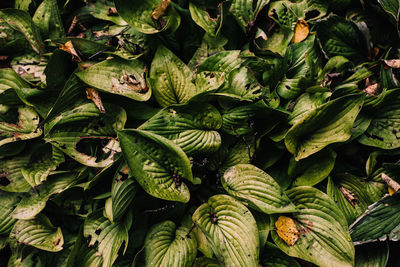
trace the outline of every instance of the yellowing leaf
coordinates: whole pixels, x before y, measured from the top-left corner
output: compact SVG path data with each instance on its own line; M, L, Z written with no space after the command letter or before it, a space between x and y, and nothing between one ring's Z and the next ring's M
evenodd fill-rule
M60 44L59 47L59 49L64 51L72 55L74 61L79 62L81 62L82 61L78 54L77 53L74 47L72 42L70 41L69 41L64 44Z
M280 216L276 222L275 221L275 225L277 229L277 233L281 239L283 239L288 246L292 246L295 244L299 237L299 232L293 219L289 217L284 216Z
M170 3L171 0L162 0L155 9L152 13L151 16L153 19L157 20L163 15L165 11L168 7Z
M304 20L299 20L296 25L295 32L293 39L293 43L297 43L301 42L306 39L309 33L309 27L306 21Z

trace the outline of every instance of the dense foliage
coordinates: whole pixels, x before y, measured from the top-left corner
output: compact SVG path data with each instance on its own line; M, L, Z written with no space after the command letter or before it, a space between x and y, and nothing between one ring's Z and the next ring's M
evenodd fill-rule
M389 253L400 238L400 105L399 1L395 0L131 0L16 0L2 2L0 12L0 242L2 260L10 266L284 266L374 266L400 266L398 255Z

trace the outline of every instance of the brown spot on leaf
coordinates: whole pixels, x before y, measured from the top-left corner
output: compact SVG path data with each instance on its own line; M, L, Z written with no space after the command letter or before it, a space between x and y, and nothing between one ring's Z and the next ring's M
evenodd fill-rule
M341 186L339 188L342 193L346 199L353 207L357 204L358 200L356 196L349 190Z
M2 186L6 186L10 184L12 182L8 179L7 175L8 177L9 173L5 171L4 171L0 173L0 185Z
M171 0L162 0L154 10L151 15L151 17L155 20L159 20L160 18L164 13L170 4Z

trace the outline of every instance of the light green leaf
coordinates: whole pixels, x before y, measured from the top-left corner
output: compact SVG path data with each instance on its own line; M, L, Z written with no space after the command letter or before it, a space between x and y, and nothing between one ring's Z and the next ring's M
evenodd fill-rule
M156 266L165 267L174 266L191 267L195 259L197 251L197 243L192 232L190 234L190 229L185 227L176 227L175 223L171 221L165 221L155 225L148 231L144 245L145 251L146 266Z
M66 111L62 113L46 124L48 132L44 139L52 144L77 161L85 165L95 167L104 167L112 164L115 160L115 155L120 151L119 144L115 137L117 131L124 127L126 120L126 112L121 108L117 106L109 104L103 104L107 113L101 113L93 103L87 103ZM89 151L87 152L78 150L78 144L83 141L91 141L96 139L107 141L108 143L101 142L102 150L100 155L94 155Z
M389 248L387 242L375 242L366 244L356 246L355 267L371 267L369 266L383 267L387 266L389 255Z
M155 0L157 1L149 0L138 1L122 0L115 0L114 2L117 9L119 15L130 25L135 29L140 32L147 34L152 34L164 31L168 29L173 32L177 29L180 24L181 19L178 13L172 4L169 5L160 17L159 19L154 19L151 14L156 10L159 5L165 1L163 0Z
M127 25L127 23L120 15L116 14L109 14L110 10L115 7L115 6L113 1L98 1L93 3L89 2L87 5L88 9L90 10L90 14L94 17L98 19L114 22L117 25Z
M208 202L201 205L195 212L192 217L193 221L207 237L217 258L223 266L239 266L258 267L259 240L258 231L256 222L250 211L242 204L228 195L214 195L208 199Z
M45 52L44 45L41 38L39 30L33 22L28 12L22 10L7 8L9 9L4 9L0 10L0 17L13 28L19 31L23 34L30 44L35 52L39 54Z
M61 251L63 249L64 241L63 235L61 229L53 226L48 218L44 215L41 215L32 220L18 220L15 224L10 234L10 238L27 245L35 247L42 250L53 252Z
M171 141L161 136L149 132L138 130L124 130L118 132L118 138L121 143L122 152L127 162L132 174L146 192L155 197L173 201L188 202L190 198L190 193L188 188L182 180L183 178L193 183L193 178L189 160L183 150L177 146Z
M289 120L289 124L293 125L314 109L321 105L325 103L328 95L328 93L316 93L312 94L306 93L301 94L296 100L296 103L293 110L288 119Z
M36 11L32 19L35 24L39 28L44 39L48 38L53 39L60 38L65 36L63 25L61 18L60 11L58 8L58 4L56 0L44 0L39 6Z
M212 6L209 6L201 5L201 3L197 3L196 1L190 1L189 4L189 8L190 14L195 23L205 30L210 36L216 36L218 35L222 25L224 13L223 15L223 6L222 4L218 6L218 11L217 9L218 14L216 18L211 17L210 13L206 10Z
M214 152L220 147L221 141L221 137L217 130L222 126L222 118L218 110L214 107L212 105L199 103L189 103L188 105L165 108L159 112L139 127L139 129L149 131L167 138L171 140L177 145L181 147L186 153L191 154L198 152Z
M362 136L357 140L362 144L376 147L384 149L392 149L400 147L400 133L399 129L400 125L399 122L400 114L399 110L400 104L400 91L396 89L388 91L383 97L382 102L379 103L372 114L373 118L369 126Z
M148 89L145 79L145 66L140 60L126 60L119 58L108 59L92 66L83 71L76 74L82 81L102 91L120 95L139 101L147 101L151 96L151 90Z
M212 258L214 254L211 246L206 237L199 227L195 226L192 231L197 241L198 250L205 256L209 258Z
M287 148L294 156L296 160L299 160L307 157L319 151L328 145L334 143L347 141L351 136L351 131L354 122L363 104L363 96L357 95L350 95L329 102L316 108L310 112L294 125L289 130L285 138L285 144Z
M328 196L315 188L304 186L293 188L286 192L293 203L297 206L300 211L293 214L296 226L300 233L299 238L292 247L288 245L278 236L276 232L272 232L272 237L276 245L285 253L293 257L297 257L315 264L322 267L333 266L353 266L354 262L354 247L348 229L346 220L342 212Z
M48 200L54 195L62 192L74 185L76 183L76 179L77 173L64 173L50 176L49 180L38 186L30 191L29 195L25 195L18 204L12 213L12 217L18 219L27 220L32 219L44 209Z
M8 159L4 159L0 160L0 189L9 192L25 192L29 191L31 187L26 181L20 170L29 163L30 155L31 154L25 153L23 155L14 157Z
M231 0L232 3L229 9L229 10L235 17L235 18L241 27L245 32L248 28L250 23L254 23L255 20L260 11L269 3L269 0L258 0L254 1L252 0Z
M324 180L330 173L334 167L335 164L336 154L333 150L325 149L320 152L300 161L296 161L292 157L289 163L288 174L293 180L293 186L304 186L302 185L312 186Z
M297 208L293 205L275 180L265 172L250 164L238 164L226 170L221 180L224 189L231 195L250 207L267 214L296 212Z
M400 208L400 194L395 194L392 196L387 196L369 206L367 210L350 226L350 231L352 239L355 244L362 244L378 240L383 241L387 239L395 241L400 240L399 230L400 220L400 213L398 212Z
M159 104L164 107L174 104L181 104L187 102L192 97L200 92L191 81L193 75L190 69L176 56L164 46L159 46L153 59L150 71L150 76L149 80L156 99ZM164 63L168 62L168 64Z
M38 127L39 123L39 117L37 113L33 109L29 107L19 107L17 111L18 113L18 120L16 124L2 120L4 116L0 116L0 146L8 143L22 140L26 140L38 137L42 134L42 130ZM11 110L8 112L15 112L15 110Z
M0 235L5 235L9 233L13 227L13 226L16 221L16 219L11 216L12 213L15 207L18 203L20 201L20 197L15 193L11 193L0 191Z
M123 254L125 253L128 246L128 230L130 229L132 222L132 217L129 212L123 222L116 223L112 223L106 218L102 216L102 210L100 210L90 214L86 219L84 223L83 232L84 237L89 239L89 246L94 246L97 242L97 255L101 256L103 260L102 267L112 266L116 259L118 255L118 251L123 247Z

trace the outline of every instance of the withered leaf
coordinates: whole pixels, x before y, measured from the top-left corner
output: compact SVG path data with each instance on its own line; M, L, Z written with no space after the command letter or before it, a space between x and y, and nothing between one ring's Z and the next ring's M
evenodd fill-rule
M299 20L296 25L295 32L293 39L293 43L297 43L301 42L306 39L309 34L309 26L305 20Z
M87 88L86 90L86 94L88 99L92 100L97 107L101 113L105 113L106 111L104 107L100 96L97 90L93 88Z
M293 219L289 217L284 216L280 216L276 222L275 221L276 230L277 228L277 233L281 239L283 239L288 246L292 246L295 244L299 237L299 232L295 223Z
M78 54L77 53L73 45L72 41L68 41L64 44L60 44L59 47L59 49L64 51L72 55L73 60L77 62L81 62L82 61Z
M170 4L170 0L162 0L155 9L152 13L151 15L153 19L157 20L163 15L165 11L168 7Z

